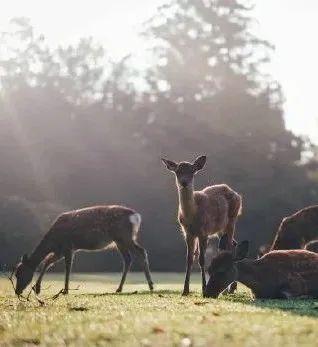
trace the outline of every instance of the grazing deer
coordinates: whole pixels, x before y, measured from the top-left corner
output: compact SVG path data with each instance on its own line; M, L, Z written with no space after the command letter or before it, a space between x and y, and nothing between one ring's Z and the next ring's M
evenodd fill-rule
M281 299L285 299L305 297L318 297L318 254L304 250L282 250L272 251L257 259L245 259L248 251L248 241L243 241L237 245L234 252L228 251L222 251L213 259L209 268L210 278L206 287L205 296L215 298L234 281L240 282L250 288L255 298Z
M305 250L313 252L318 253L318 240L314 240L306 244L304 248Z
M16 286L15 291L17 295L21 295L23 291L29 284L32 280L35 271L40 263L44 262L43 268L36 282L34 289L37 294L40 292L42 278L47 269L60 259L64 258L65 262L65 285L62 294L67 294L69 289L69 280L74 252L81 250L93 251L105 249L114 242L123 257L123 274L117 292L121 292L132 261L131 254L134 254L143 264L145 274L150 290L154 289L150 273L147 254L146 250L139 245L136 241L141 222L141 215L133 210L122 206L112 206L95 206L72 211L61 214L54 223L35 249L30 256L24 255L15 270L16 281Z
M286 249L297 249L302 248L310 241L318 238L318 205L313 205L300 210L294 214L283 219L276 234L275 238L271 247L271 250Z
M204 168L206 161L206 156L199 156L193 163L185 162L178 163L165 159L162 160L168 170L172 171L175 175L179 198L178 219L185 237L187 248L187 264L183 295L189 295L189 287L190 277L194 256L198 242L199 254L199 262L202 278L202 291L204 292L206 286L205 269L205 254L207 246L208 237L214 234L219 233L225 235L227 248L232 248L233 237L235 229L235 224L240 213L242 203L241 196L225 184L209 186L200 191L194 191L194 187L193 183L195 174Z

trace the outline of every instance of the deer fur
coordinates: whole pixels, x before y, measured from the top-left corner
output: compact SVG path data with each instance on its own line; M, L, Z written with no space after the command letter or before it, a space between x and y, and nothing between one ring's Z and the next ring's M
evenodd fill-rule
M304 249L312 252L318 253L318 240L314 240L312 241L311 241L305 245Z
M185 280L184 284L183 295L189 295L189 288L190 276L197 244L199 249L199 262L202 278L202 291L204 292L206 286L205 269L205 255L209 236L218 233L225 236L227 248L231 248L232 245L236 222L241 210L242 202L241 196L225 184L209 186L199 191L194 190L193 180L196 173L203 169L206 162L206 156L199 156L193 163L185 162L177 163L166 159L162 159L167 169L175 174L179 200L178 213L178 220L184 235L187 246L187 263Z
M313 205L300 210L294 214L283 219L280 225L273 242L270 250L287 249L296 249L303 248L308 242L318 238L318 205Z
M131 254L135 255L143 264L145 274L151 291L153 288L153 283L150 274L147 253L136 241L141 222L141 215L128 207L113 205L111 206L95 206L72 211L61 214L56 220L35 249L30 256L24 255L21 261L17 266L15 272L17 281L16 286L16 294L20 295L32 280L35 271L39 265L43 262L43 268L38 278L34 288L37 294L40 292L42 279L44 274L48 268L64 257L65 263L65 284L63 293L67 295L69 288L69 279L74 253L80 250L93 251L106 249L114 242L123 258L123 274L117 292L121 292L132 261Z
M255 298L280 299L285 299L305 297L318 297L318 254L304 250L282 250L272 251L257 259L246 259L248 248L248 242L244 241L236 247L235 252L225 251L220 252L212 261L209 270L210 278L207 285L205 296L216 298L231 282L236 281L240 282L250 288Z

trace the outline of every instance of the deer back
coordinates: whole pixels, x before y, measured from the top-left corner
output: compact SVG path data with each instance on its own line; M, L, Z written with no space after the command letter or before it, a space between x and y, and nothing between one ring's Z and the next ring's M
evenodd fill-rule
M303 209L290 216L284 218L278 230L273 243L271 249L291 249L302 248L306 243L310 241L318 238L318 205L314 205Z
M291 292L293 296L302 295L313 295L313 293L318 294L318 255L314 253L304 250L281 250L277 251L272 251L266 254L255 262L255 265L257 269L259 283L258 286L263 292L269 288L270 288L277 292L286 290Z
M60 247L70 246L74 249L79 249L94 250L106 247L113 241L119 241L126 242L131 240L133 236L133 231L132 224L129 218L132 215L137 213L133 210L122 206L113 205L115 206L95 206L72 211L64 213L57 218L50 231L50 238L54 240Z

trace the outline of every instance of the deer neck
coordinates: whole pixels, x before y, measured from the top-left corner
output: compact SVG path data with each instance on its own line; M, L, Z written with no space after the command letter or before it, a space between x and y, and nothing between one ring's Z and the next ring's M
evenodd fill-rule
M238 262L237 263L237 273L238 271L237 277L237 281L238 281L245 285L252 290L252 291L257 290L258 286L257 275L257 271L255 267L255 261L250 259L245 259Z
M45 237L44 237L31 254L29 258L29 262L32 268L35 270L38 266L48 254L52 252L53 248L50 241Z
M194 198L194 189L192 184L191 186L183 187L178 186L179 206L179 211L182 215L185 220L191 221L194 216L196 212L196 206Z

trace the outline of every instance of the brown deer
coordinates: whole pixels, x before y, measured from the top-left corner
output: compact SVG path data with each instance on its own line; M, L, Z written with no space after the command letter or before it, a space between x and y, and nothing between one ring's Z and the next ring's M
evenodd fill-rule
M276 234L276 235L271 247L271 250L285 249L296 249L303 248L308 242L318 238L318 205L313 205L300 210L294 214L283 219Z
M146 250L139 245L136 241L141 222L141 215L132 209L121 206L113 205L111 206L95 206L72 211L61 214L54 223L35 249L30 256L24 255L15 270L16 282L15 292L19 296L32 280L35 271L42 261L44 266L36 282L34 289L37 294L40 292L42 278L47 269L60 259L64 258L65 262L65 283L64 290L60 291L66 295L69 290L69 280L74 252L81 250L92 251L106 249L114 242L123 258L123 274L117 292L121 292L128 272L132 262L131 254L135 255L143 264L145 274L150 290L154 289L150 273L148 259Z
M241 196L225 184L215 185L207 187L200 191L194 191L194 187L193 183L195 174L204 168L206 161L206 156L199 156L193 163L185 162L177 163L171 160L163 159L162 160L166 167L175 174L179 200L178 215L178 219L185 237L187 248L187 264L183 295L189 295L189 288L190 276L197 244L199 249L199 262L202 278L202 290L204 293L206 287L205 268L205 254L207 246L208 237L214 234L219 233L225 235L227 248L232 248L233 237L235 229L235 224L240 213L242 204Z
M312 241L311 241L305 245L304 249L312 252L318 253L318 240L314 240Z
M235 251L222 251L213 259L209 268L210 278L206 287L205 296L215 298L227 288L229 284L235 281L240 282L250 288L255 298L281 299L285 299L305 297L318 297L318 254L304 250L282 250L272 251L257 259L245 259L248 251L248 241L243 241L236 246Z

